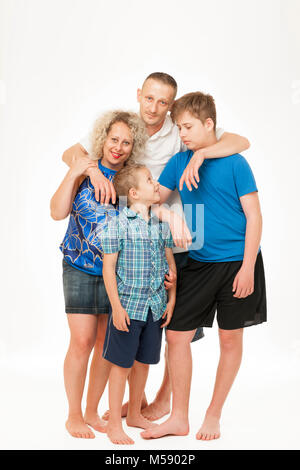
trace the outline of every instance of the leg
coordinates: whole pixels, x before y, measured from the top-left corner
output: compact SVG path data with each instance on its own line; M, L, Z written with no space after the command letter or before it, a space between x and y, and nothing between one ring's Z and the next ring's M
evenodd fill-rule
M124 395L126 382L130 369L120 367L114 364L112 364L109 380L109 408L110 412L107 427L107 434L110 440L115 444L134 444L134 442L124 431L122 425L121 411Z
M122 405L121 413L121 417L126 417L128 412L128 402L127 402ZM148 406L147 397L146 399L145 391L143 391L142 401L141 408L142 410ZM102 417L103 420L108 420L109 418L109 410L107 410ZM136 362L135 362L129 374L128 378L128 382L130 382L130 379L132 371L136 368L135 367Z
M92 349L95 343L97 327L97 319L94 315L84 314L68 314L68 321L71 335L69 348L64 363L64 376L65 386L69 407L69 415L66 424L66 428L73 437L88 438L94 438L95 436L89 427L85 424L82 413L81 404L85 381L89 357Z
M151 421L157 420L161 418L170 412L171 391L171 384L169 371L168 358L168 345L166 342L165 351L165 364L164 375L162 383L160 389L159 389L153 402L149 405L142 409L142 413L144 417Z
M223 330L219 329L220 347L220 356L212 399L206 413L204 421L199 431L195 437L199 440L208 440L215 439L220 437L220 427L219 423L223 406L240 366L242 357L243 333L243 329L233 330Z
M129 396L128 411L127 415L126 422L128 426L139 427L145 429L155 426L152 422L148 420L141 414L142 402L145 387L149 371L149 365L145 364L135 361L134 366L131 371L129 381Z
M170 370L171 384L173 395L173 402L171 415L167 421L156 427L142 432L141 436L145 438L158 438L167 435L187 435L189 431L188 411L189 405L190 390L192 371L191 341L196 330L184 332L174 331L168 330L167 333L169 366Z
M111 363L105 360L102 356L103 347L107 325L108 315L100 314L98 317L97 336L93 356L90 367L89 382L86 409L84 417L85 422L91 426L91 427L100 432L106 432L106 424L108 424L99 418L98 411L98 405L106 386L111 368Z

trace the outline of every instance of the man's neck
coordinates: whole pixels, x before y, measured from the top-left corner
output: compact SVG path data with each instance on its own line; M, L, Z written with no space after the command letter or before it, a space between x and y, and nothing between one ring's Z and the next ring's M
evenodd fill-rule
M150 204L149 206L143 203L136 202L136 203L131 204L129 208L133 211L137 213L147 222L149 221L150 215Z
M162 121L162 122L154 126L151 126L146 124L146 130L149 137L153 136L155 134L162 128L165 121Z

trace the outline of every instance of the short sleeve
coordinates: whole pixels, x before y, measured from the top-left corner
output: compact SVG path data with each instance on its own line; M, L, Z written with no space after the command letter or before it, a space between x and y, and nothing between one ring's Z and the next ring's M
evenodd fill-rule
M224 129L220 128L216 128L216 136L217 140L220 140L223 134L225 133Z
M87 134L87 135L82 138L81 138L79 142L82 147L89 153L87 154L91 154L92 150L92 143L91 134Z
M159 181L160 185L164 186L173 191L176 187L176 173L177 163L176 165L177 159L177 154L176 154L169 160L161 174L158 180Z
M119 221L119 217L117 216L110 220L104 229L97 233L100 242L104 253L108 253L107 254L119 252L121 249L121 233Z
M162 236L164 241L165 247L171 248L174 247L174 244L170 228L168 223L164 222L163 221L161 225L162 227Z
M250 166L245 158L240 155L236 157L234 164L234 174L236 187L239 198L247 194L258 191L255 179L252 171Z

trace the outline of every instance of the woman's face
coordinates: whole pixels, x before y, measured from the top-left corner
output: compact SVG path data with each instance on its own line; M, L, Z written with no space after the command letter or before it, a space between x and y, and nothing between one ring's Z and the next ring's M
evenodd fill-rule
M102 164L109 168L117 171L123 167L124 162L128 159L131 154L133 146L133 139L131 131L127 125L123 122L117 122L112 125L105 142L103 148L103 153Z

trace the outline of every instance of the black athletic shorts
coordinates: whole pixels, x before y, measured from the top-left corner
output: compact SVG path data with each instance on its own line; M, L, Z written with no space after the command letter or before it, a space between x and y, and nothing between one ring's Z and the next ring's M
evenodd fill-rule
M259 324L266 321L267 317L265 280L262 255L260 251L257 257L255 266L254 285L254 292L246 298L237 299L232 291L234 279L242 265L242 261L214 263L208 262L200 262L189 258L186 266L182 268L178 281L178 285L176 303L172 319L167 329L178 331L190 331L202 327L212 327L216 311L219 329L232 330Z

